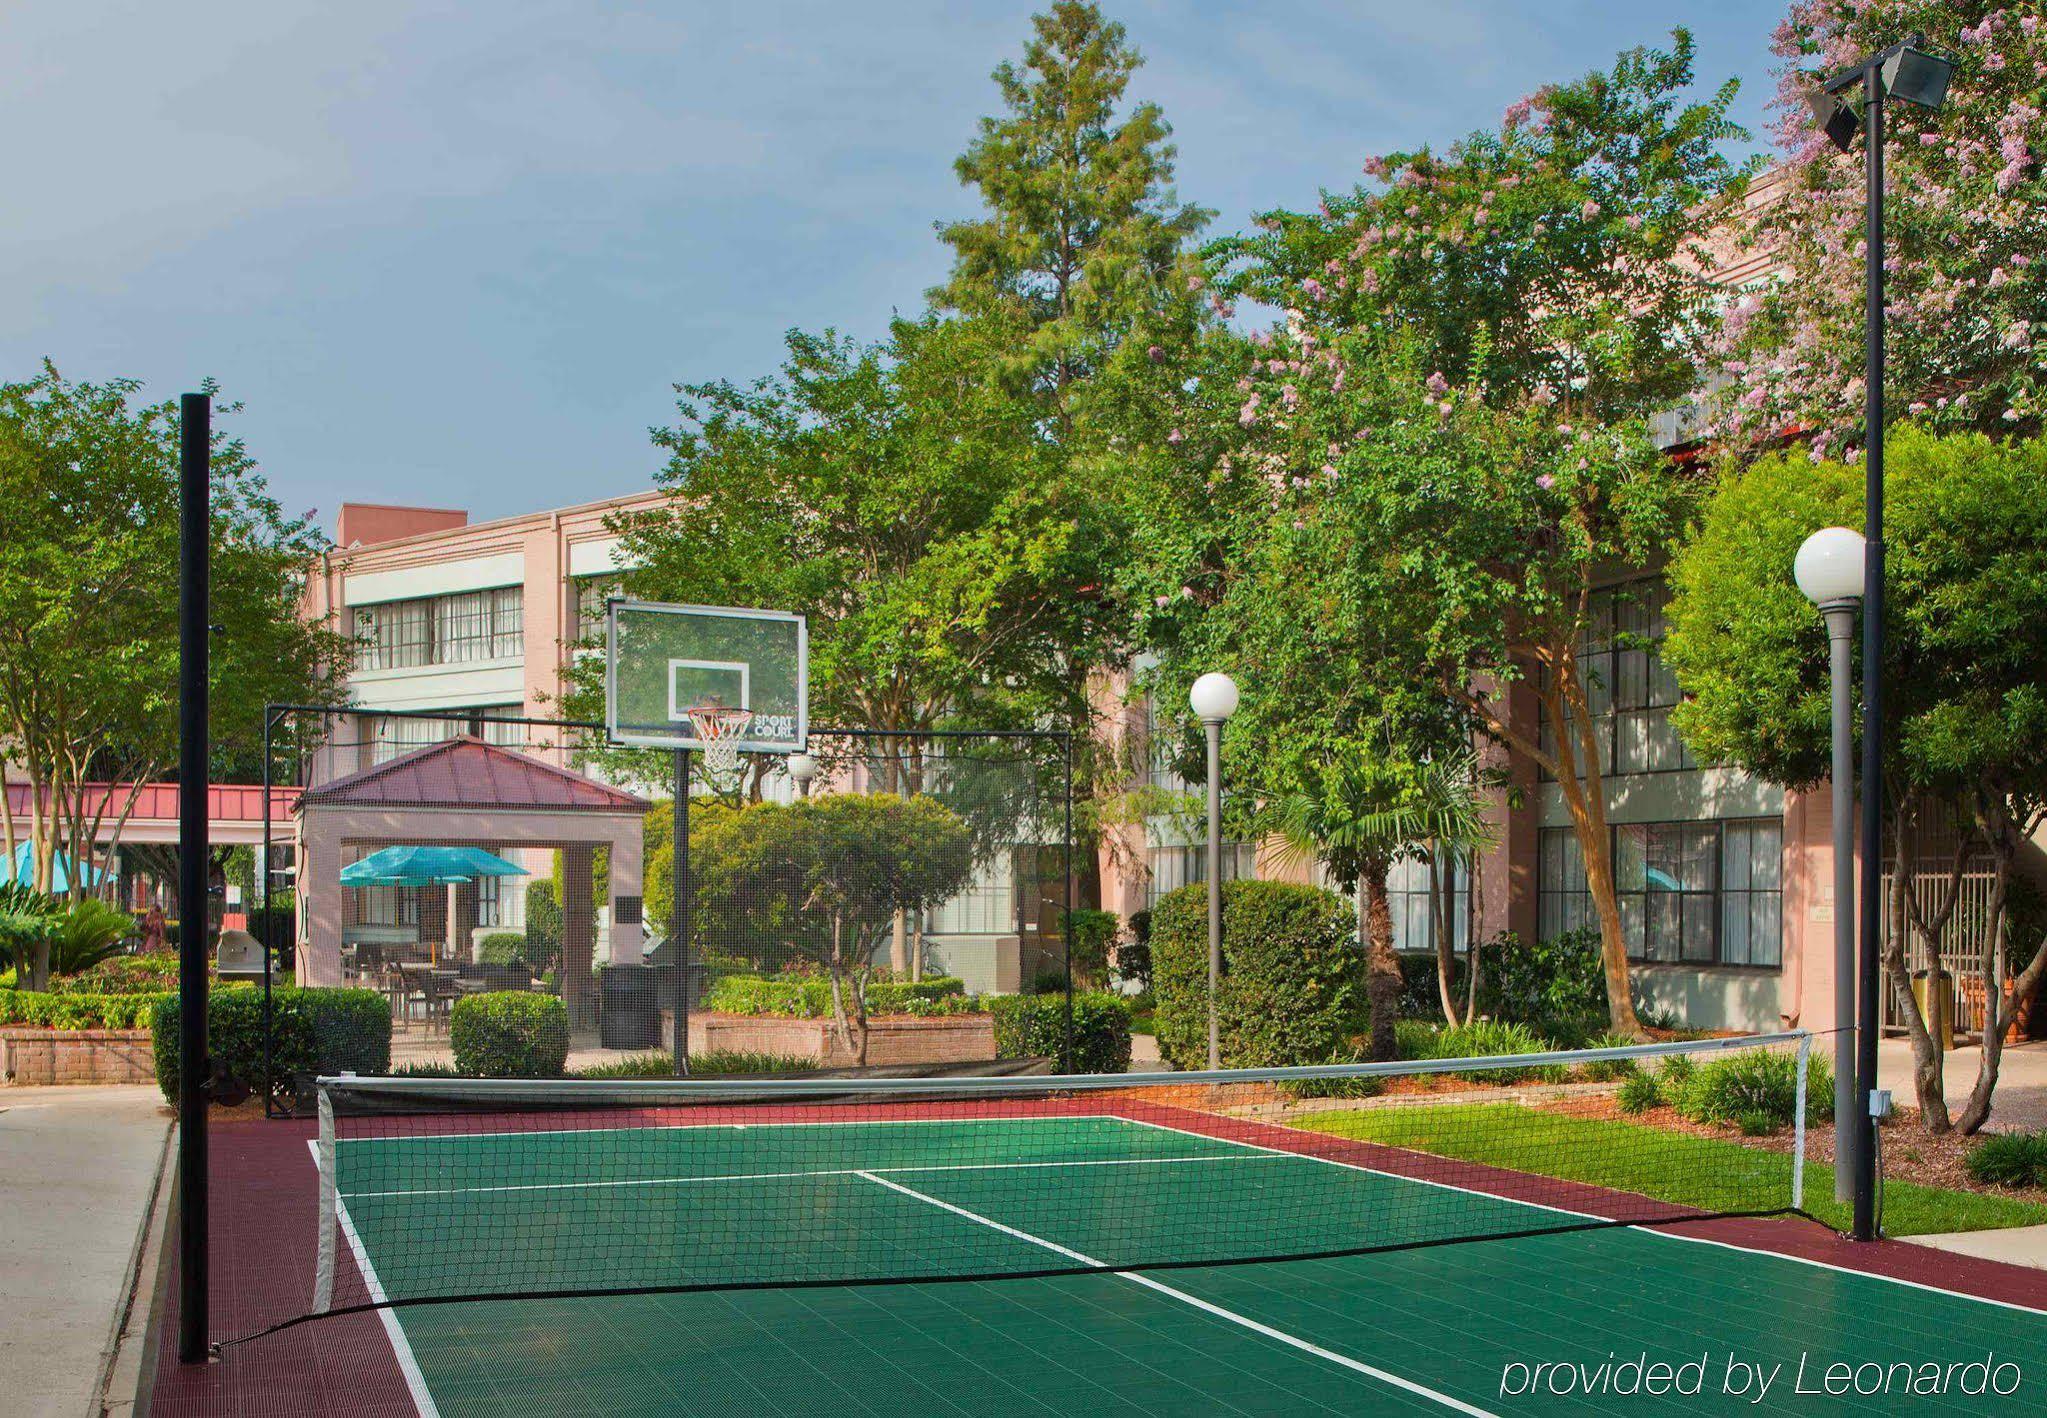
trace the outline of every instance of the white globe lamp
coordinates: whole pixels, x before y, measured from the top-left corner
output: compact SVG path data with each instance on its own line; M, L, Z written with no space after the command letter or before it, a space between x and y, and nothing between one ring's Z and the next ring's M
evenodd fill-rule
M1218 672L1202 674L1192 685L1189 697L1190 705L1197 717L1204 722L1221 722L1231 717L1239 707L1240 699L1238 687L1228 675Z
M1801 592L1817 605L1863 598L1866 545L1863 535L1853 529L1837 526L1818 530L1804 541L1794 559L1794 578Z

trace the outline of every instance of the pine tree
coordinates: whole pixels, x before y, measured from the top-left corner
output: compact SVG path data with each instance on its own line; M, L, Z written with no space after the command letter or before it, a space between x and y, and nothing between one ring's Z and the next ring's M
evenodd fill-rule
M1130 78L1143 62L1120 25L1107 20L1095 4L1063 0L1036 17L1021 65L1006 62L993 71L1007 114L981 120L979 135L955 164L962 183L980 190L988 211L980 218L939 224L939 235L956 253L952 277L930 294L939 309L998 323L1009 335L998 373L1040 400L1060 435L1070 435L1084 416L1091 384L1133 343L1152 360L1184 345L1203 319L1198 264L1187 245L1214 213L1179 202L1173 188L1175 151L1170 128L1156 104L1138 103L1119 116Z

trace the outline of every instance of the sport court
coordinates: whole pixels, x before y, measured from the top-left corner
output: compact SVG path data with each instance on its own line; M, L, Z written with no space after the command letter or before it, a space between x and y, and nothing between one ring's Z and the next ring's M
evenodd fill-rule
M881 1284L405 1305L377 1311L385 1352L360 1355L364 1372L383 1366L419 1412L447 1414L1243 1413L1776 1411L1985 1412L2001 1400L1954 1395L1829 1398L1790 1392L1801 1355L1812 1387L1828 1362L1950 1360L1983 1351L2047 1380L2047 1317L2009 1269L1939 1258L1944 1290L1769 1250L1825 1251L1831 1235L1802 1220L1722 1221L1586 1230L1315 1260L955 1283ZM1119 1102L1078 1109L1068 1103L1013 1115L773 1124L545 1128L524 1117L503 1128L339 1139L334 1165L350 1255L370 1293L395 1299L526 1290L829 1280L837 1274L1011 1274L1143 1257L1273 1254L1357 1244L1335 1228L1363 1213L1392 1218L1382 1244L1570 1224L1583 1217L1640 1215L1632 1200L1558 1182L1555 1208L1502 1196L1499 1174L1435 1159L1186 1110ZM1508 1362L1631 1360L1648 1343L1650 1360L1705 1361L1702 1396L1500 1396ZM1719 1394L1728 1358L1785 1366L1765 1402ZM1305 1235L1258 1232L1307 1219ZM295 1334L363 1320L316 1320ZM458 1234L461 1248L421 1243Z

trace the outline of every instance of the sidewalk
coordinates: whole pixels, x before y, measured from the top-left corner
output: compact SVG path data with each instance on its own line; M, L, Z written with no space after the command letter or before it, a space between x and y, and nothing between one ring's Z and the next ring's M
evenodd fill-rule
M0 1293L15 1299L0 1334L0 1404L7 1414L80 1418L94 1412L117 1321L127 1302L131 1267L171 1123L158 1088L145 1085L0 1088L0 1216L6 1217L6 1244L0 1248Z
M2047 1040L2004 1047L1988 1130L1998 1132L2047 1130ZM1910 1042L1901 1038L1886 1038L1879 1043L1879 1085L1890 1090L1897 1105L1916 1106ZM1960 1110L1974 1085L1980 1061L1980 1050L1971 1046L1954 1049L1946 1055L1943 1075L1944 1093L1952 1110Z

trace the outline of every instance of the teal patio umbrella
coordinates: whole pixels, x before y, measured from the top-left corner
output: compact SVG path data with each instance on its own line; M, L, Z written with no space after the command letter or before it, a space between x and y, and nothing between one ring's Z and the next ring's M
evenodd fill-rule
M34 877L33 844L28 841L21 841L10 859L0 861L0 885L10 882L31 883ZM51 894L64 894L70 891L73 879L74 862L67 854L60 851L55 854L52 866ZM87 862L79 870L79 877L86 888L99 886L106 878L105 871Z
M451 888L447 915L450 952L459 953L454 935L457 917L453 889L457 885L485 877L528 876L528 871L482 848L465 846L398 845L384 848L342 869L339 879L343 886L403 885L416 886L445 884ZM437 964L437 945L433 958Z

